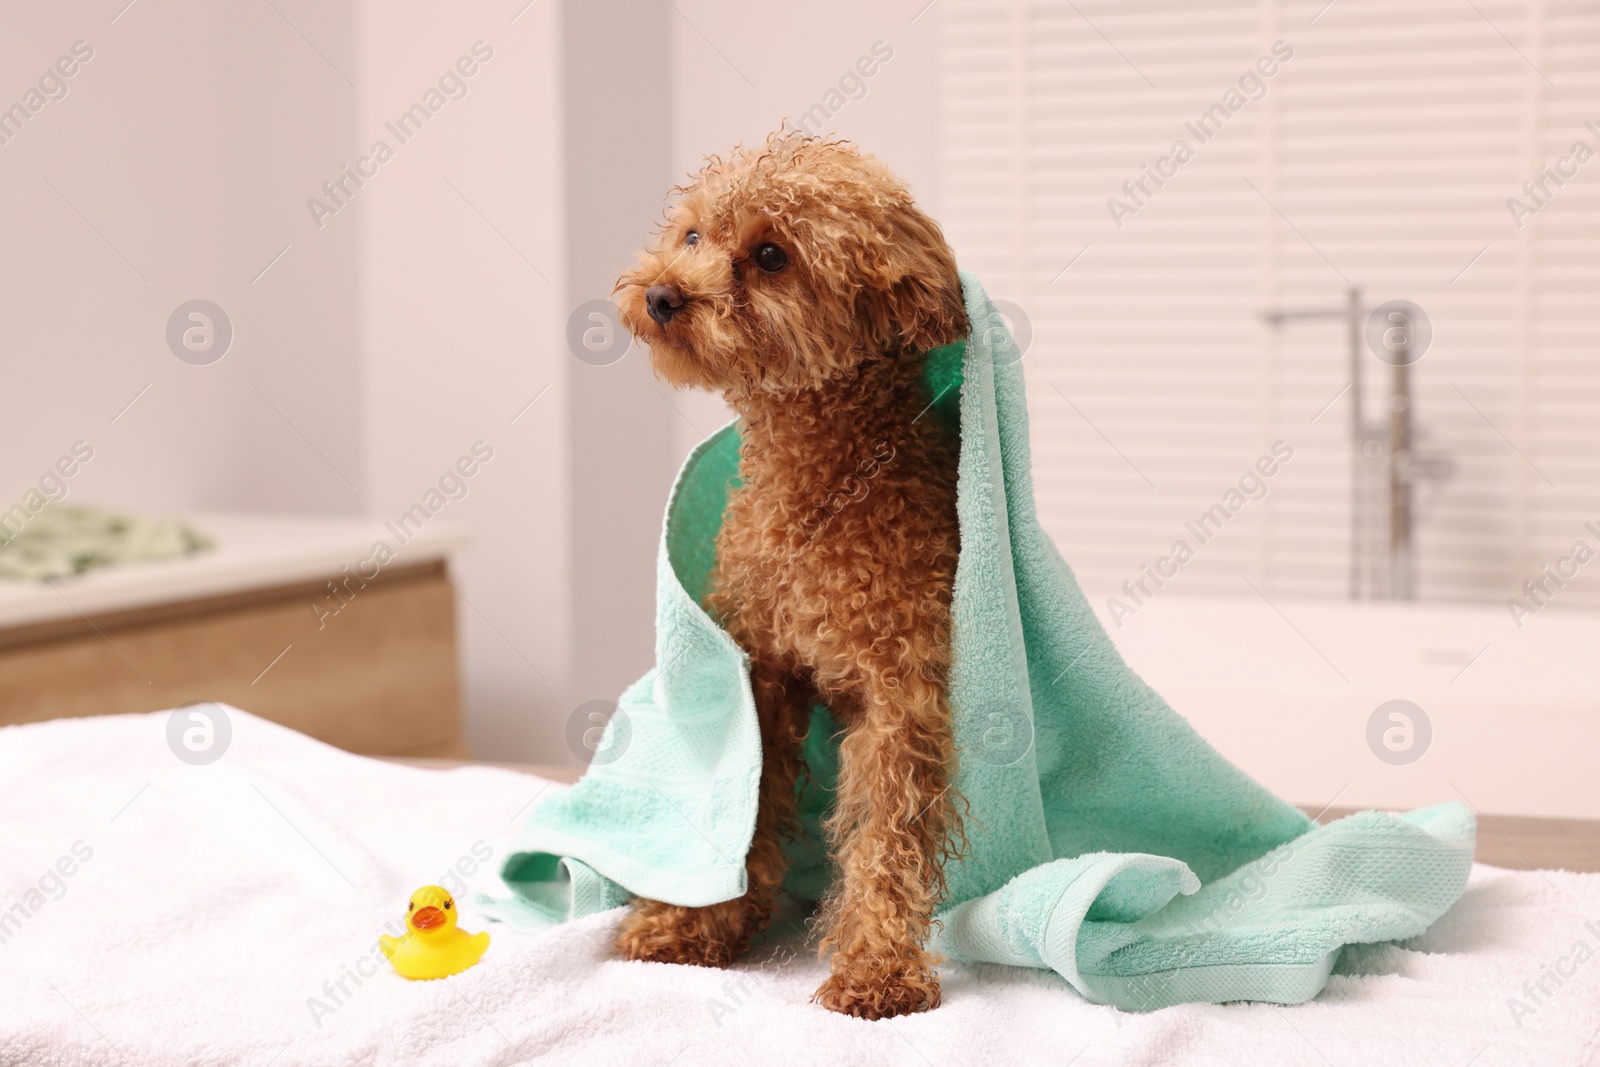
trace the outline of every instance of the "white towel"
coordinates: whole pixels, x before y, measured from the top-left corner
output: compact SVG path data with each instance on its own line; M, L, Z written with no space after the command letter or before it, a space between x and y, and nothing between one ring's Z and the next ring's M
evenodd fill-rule
M620 961L609 946L619 913L600 914L537 936L523 936L472 913L469 890L501 891L495 871L531 800L556 785L488 767L431 772L353 756L230 708L231 744L213 764L188 765L169 750L167 714L67 720L0 730L0 1066L369 1064L480 1065L539 1064L898 1064L961 1067L983 1064L1449 1065L1588 1064L1600 1054L1600 876L1477 868L1459 905L1411 943L1349 949L1325 993L1303 1007L1187 1005L1139 1015L1086 1003L1050 972L948 964L943 969L944 1006L924 1015L871 1023L827 1013L807 1002L825 970L796 935L774 938L729 972ZM450 980L408 983L375 954L376 937L401 919L409 892L442 881L463 901L462 927L494 937L483 963Z

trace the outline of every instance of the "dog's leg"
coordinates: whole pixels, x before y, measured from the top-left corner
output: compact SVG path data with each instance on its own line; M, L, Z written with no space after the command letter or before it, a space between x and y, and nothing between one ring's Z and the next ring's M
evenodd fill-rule
M622 926L615 946L629 959L720 967L726 967L747 950L751 937L767 926L777 906L778 895L787 865L781 849L783 839L796 831L795 793L800 763L800 746L809 723L813 691L810 686L775 667L753 663L751 677L762 737L763 763L754 836L746 861L748 888L743 897L703 907L685 907L639 898Z
M959 833L959 818L948 789L953 761L953 741L944 689L915 670L907 670L892 683L869 679L841 746L838 794L827 828L834 843L839 871L824 910L822 952L832 951L831 974L812 998L830 1010L872 1019L928 1010L941 1003L934 958L924 948L932 917L944 891L942 868L950 832Z

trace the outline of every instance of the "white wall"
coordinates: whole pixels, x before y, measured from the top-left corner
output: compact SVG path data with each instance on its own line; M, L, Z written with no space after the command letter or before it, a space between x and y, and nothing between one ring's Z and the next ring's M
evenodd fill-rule
M592 364L569 352L568 438L570 489L567 518L572 548L568 575L570 663L568 715L590 700L611 701L653 663L655 573L661 515L675 470L674 437L677 418L650 369L645 349L635 346L615 361ZM561 45L565 122L562 152L565 180L567 315L579 314L579 330L589 325L583 306L608 300L617 275L653 222L655 200L669 183L671 131L670 51L663 47L672 13L666 0L571 0L562 9ZM616 326L614 343L626 344L626 333Z
M568 643L566 401L569 358L561 347L564 311L558 50L559 8L555 5L454 4L365 0L359 5L360 90L353 149L325 157L321 174L329 177L381 139L395 152L349 203L316 233L307 214L301 230L310 242L359 221L363 392L359 407L367 465L366 508L391 517L415 504L476 441L485 441L494 453L438 518L468 523L474 541L455 565L469 744L484 757L562 759ZM404 143L387 127L440 83L447 76L440 107Z
M313 187L316 160L344 151L355 94L270 6L177 1L121 8L122 4L11 6L0 40L0 108L16 103L80 39L94 54L66 82L67 96L45 105L0 150L6 256L0 258L0 322L4 323L5 418L0 419L0 495L9 501L80 437L94 446L95 456L70 483L69 499L98 501L156 512L195 507L256 507L318 512L359 512L362 475L355 303L356 231L350 227L311 243L301 232L303 190ZM236 336L227 357L209 367L177 361L163 340L167 318L178 304L197 297L216 301L232 318ZM342 8L287 2L282 7L338 62L348 67L352 24ZM295 246L253 286L259 272L291 242Z

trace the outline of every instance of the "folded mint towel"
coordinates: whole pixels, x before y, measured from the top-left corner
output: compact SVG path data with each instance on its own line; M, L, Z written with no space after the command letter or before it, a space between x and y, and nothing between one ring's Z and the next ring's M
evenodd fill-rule
M961 549L954 590L951 698L961 762L955 785L970 806L967 854L947 867L948 897L935 947L954 959L1051 968L1091 999L1141 1010L1186 1001L1262 1000L1296 1004L1318 993L1343 945L1418 935L1455 901L1465 886L1475 845L1472 813L1456 803L1404 816L1362 813L1321 828L1227 762L1125 665L1035 515L1023 380L1015 344L976 279L963 273L972 337L929 355L926 375L937 415L960 420L958 495ZM743 894L762 752L744 652L699 606L740 448L736 423L713 435L689 456L669 501L659 556L656 666L624 693L595 763L577 785L534 808L501 873L516 895L490 911L521 926L585 915L637 895L684 905L706 905ZM793 850L788 889L815 899L828 877L818 828L835 770L836 733L825 708L817 708L805 755L814 782L800 799L807 835Z

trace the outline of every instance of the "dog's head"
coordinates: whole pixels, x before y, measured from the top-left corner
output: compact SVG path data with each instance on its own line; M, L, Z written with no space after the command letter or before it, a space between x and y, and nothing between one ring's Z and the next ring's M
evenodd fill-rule
M906 189L882 164L846 143L777 132L759 149L737 151L726 161L713 157L672 203L655 238L617 284L622 321L635 337L649 344L656 373L675 386L717 389L732 398L760 393L791 394L850 377L867 359L910 359L966 336L969 328L953 254L936 223L917 208Z

